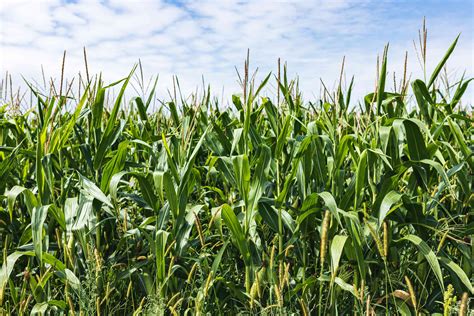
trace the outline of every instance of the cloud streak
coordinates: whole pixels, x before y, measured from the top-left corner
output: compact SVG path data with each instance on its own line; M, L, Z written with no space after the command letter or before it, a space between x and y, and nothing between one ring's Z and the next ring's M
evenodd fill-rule
M102 72L108 82L122 78L140 57L147 75L160 74L160 94L171 86L171 75L179 76L184 91L191 92L201 83L202 75L218 94L225 85L225 96L239 91L234 68L242 65L248 47L251 52L251 66L259 66L261 76L275 69L278 57L288 62L290 74L299 76L302 90L307 97L319 96L321 77L331 86L339 75L341 59L346 56L346 75L356 75L355 97L359 99L374 86L377 51L381 52L385 43L390 40L389 71L402 73L405 50L409 52L409 64L413 78L422 76L413 48L412 39L416 38L423 15L427 17L429 31L428 56L428 71L434 67L456 35L462 31L461 41L448 65L452 75L461 75L464 70L472 77L473 73L473 5L471 1L453 1L448 4L441 1L354 1L347 0L325 1L136 1L117 0L109 1L78 0L74 1L49 0L31 1L3 0L0 5L0 72L10 71L17 79L20 73L27 78L40 80L42 64L48 76L58 77L63 49L67 51L66 75L71 76L84 71L82 47L87 47L91 73Z

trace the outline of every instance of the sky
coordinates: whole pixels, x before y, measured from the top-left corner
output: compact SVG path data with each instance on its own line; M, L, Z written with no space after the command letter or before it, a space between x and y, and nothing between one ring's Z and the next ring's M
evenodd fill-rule
M388 69L391 79L394 71L398 74L397 81L402 76L405 52L408 51L408 69L412 79L424 77L412 41L418 41L418 32L425 16L428 33L427 56L427 71L429 75L454 39L461 32L460 41L447 65L448 75L453 81L465 72L467 77L473 77L474 4L472 0L399 0L267 1L247 1L115 0L102 1L84 0L0 0L0 78L7 72L12 74L13 86L22 84L21 76L32 81L42 82L42 66L46 76L58 82L60 76L63 51L67 51L65 74L69 78L85 71L82 47L86 47L90 74L101 72L107 84L125 77L140 58L146 78L159 74L158 91L163 97L172 86L172 76L177 75L185 96L202 86L203 79L224 102L229 102L231 94L241 92L235 67L242 71L247 49L250 49L250 70L258 69L257 80L270 72L276 75L278 57L287 62L289 78L298 76L304 98L310 100L320 98L321 78L331 90L338 81L342 60L345 55L345 84L355 75L354 98L359 101L367 92L374 91L377 55L382 53L385 44L390 43ZM274 89L270 87L264 94L274 98ZM467 94L471 101L474 94L471 87Z

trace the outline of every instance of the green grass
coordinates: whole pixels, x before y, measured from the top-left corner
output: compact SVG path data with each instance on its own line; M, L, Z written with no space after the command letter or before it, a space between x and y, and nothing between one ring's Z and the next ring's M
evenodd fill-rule
M34 312L77 315L148 314L299 314L303 315L394 314L410 315L465 311L474 289L473 152L474 132L472 111L459 103L471 79L462 78L445 89L440 74L455 45L456 41L428 79L408 82L406 75L398 89L390 91L386 71L388 46L383 54L376 92L369 93L361 103L350 102L352 82L347 90L340 85L333 94L327 91L319 102L303 102L297 81L287 80L286 69L256 85L248 74L248 61L241 81L244 94L232 96L233 107L221 107L206 88L200 98L171 97L152 112L156 81L144 95L125 100L123 92L131 84L136 68L123 80L107 86L98 78L82 81L80 96L64 93L43 95L34 90L30 111L18 113L13 98L0 109L0 193L0 241L2 245L0 279L0 314L27 314ZM260 90L273 80L278 88L276 101L259 96ZM120 93L112 100L107 97L112 85Z

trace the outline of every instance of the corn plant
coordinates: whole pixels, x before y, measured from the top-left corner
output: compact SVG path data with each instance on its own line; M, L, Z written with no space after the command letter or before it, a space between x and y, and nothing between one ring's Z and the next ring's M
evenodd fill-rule
M135 314L296 314L309 315L348 314L393 314L414 315L457 312L466 315L472 308L474 273L473 152L474 130L471 107L461 101L472 79L460 78L456 83L443 85L442 71L457 42L457 38L427 80L404 78L399 87L390 90L387 83L388 45L383 52L376 89L357 104L350 98L354 79L346 89L341 82L334 93L325 89L321 100L304 102L296 80L288 80L286 68L256 84L247 59L241 81L243 93L232 97L231 107L222 106L207 87L202 93L183 97L176 79L174 94L155 107L157 79L130 99L124 95L142 68L134 67L126 78L107 85L100 77L82 78L78 91L43 92L29 83L33 101L27 111L21 112L12 97L0 109L0 219L1 264L0 277L0 314L40 313L82 315ZM272 80L276 84L276 101L260 95Z

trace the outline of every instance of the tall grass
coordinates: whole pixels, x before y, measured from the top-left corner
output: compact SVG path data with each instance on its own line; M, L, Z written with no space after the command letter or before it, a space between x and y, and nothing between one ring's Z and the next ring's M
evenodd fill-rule
M472 111L459 105L471 79L462 78L445 89L439 75L456 44L456 40L427 80L418 79L408 82L406 68L399 91L388 91L386 70L388 46L382 56L377 87L356 107L351 99L352 81L347 91L340 85L316 102L303 102L297 81L288 80L286 68L257 85L249 74L248 58L241 81L244 94L232 96L232 108L220 107L207 88L201 97L183 98L177 92L152 112L156 82L124 105L124 92L137 71L136 67L123 80L107 85L99 78L82 78L74 97L67 84L45 96L32 87L31 111L11 111L15 103L13 96L0 110L0 193L0 241L2 245L0 279L0 309L2 314L50 313L78 315L139 314L285 314L320 315L466 313L472 309L474 270L473 172L474 168ZM277 83L277 101L258 95L270 80ZM113 86L119 91L109 108L106 95ZM409 107L411 93L416 106Z

